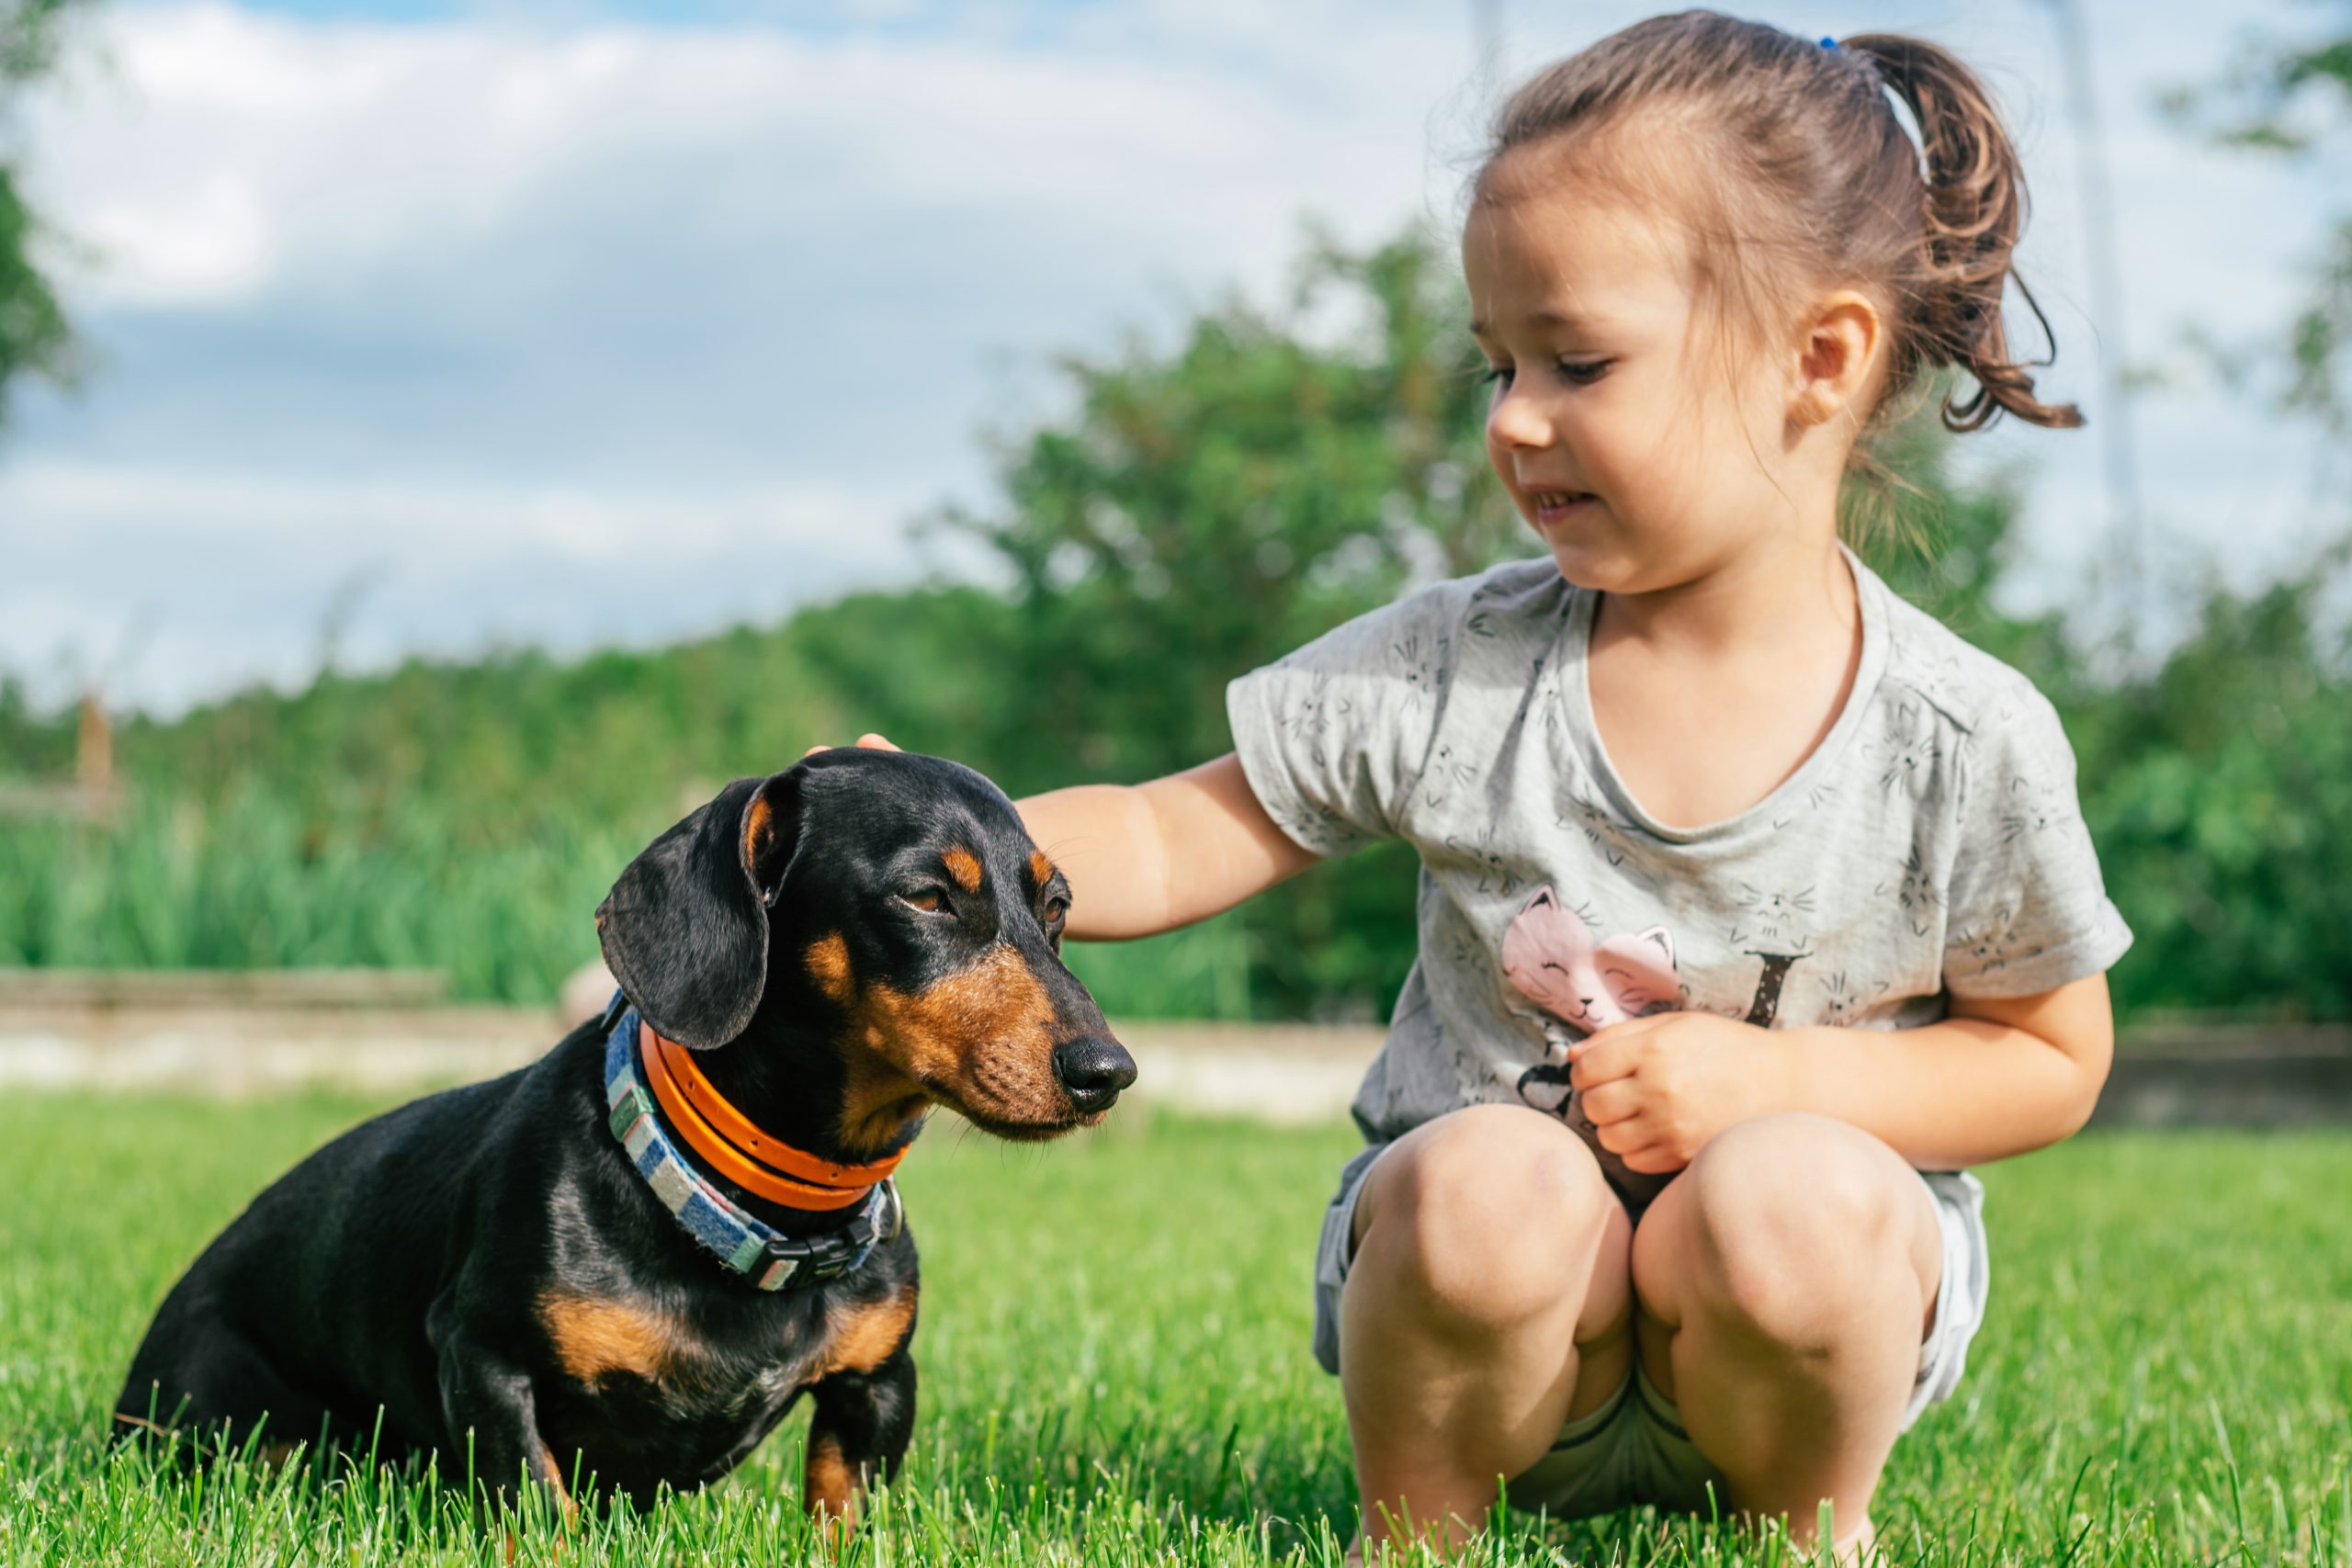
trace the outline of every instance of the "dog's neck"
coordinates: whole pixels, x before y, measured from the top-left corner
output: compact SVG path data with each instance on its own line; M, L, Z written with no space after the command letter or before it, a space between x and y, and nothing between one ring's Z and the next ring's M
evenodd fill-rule
M822 1054L795 1068L793 1044L755 1031L714 1050L692 1053L638 1025L640 1072L678 1146L678 1153L723 1184L741 1209L780 1234L806 1235L841 1229L863 1213L876 1184L887 1179L915 1127L878 1155L848 1148L821 1110L835 1099L811 1081L810 1068L826 1058Z
M852 1074L834 1030L770 1014L764 1008L745 1033L724 1045L696 1055L695 1061L715 1087L765 1132L820 1158L855 1165L884 1158L907 1147L920 1131L927 1100L910 1092L900 1109L887 1100L879 1106L853 1105Z

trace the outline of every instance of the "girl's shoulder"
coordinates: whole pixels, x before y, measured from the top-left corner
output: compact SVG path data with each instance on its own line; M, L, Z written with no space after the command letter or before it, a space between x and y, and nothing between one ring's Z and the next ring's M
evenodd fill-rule
M2052 705L2028 676L1996 657L1967 641L1939 620L1879 581L1875 586L1883 598L1888 650L1882 682L1882 698L1898 705L1910 702L1926 706L1961 734L1984 739L2020 726L2038 728L2055 721Z
M1449 672L1464 653L1482 647L1512 649L1554 638L1578 590L1565 581L1548 557L1504 563L1479 572L1433 582L1343 623L1276 660L1276 666L1329 675L1397 676L1409 680L1416 671Z

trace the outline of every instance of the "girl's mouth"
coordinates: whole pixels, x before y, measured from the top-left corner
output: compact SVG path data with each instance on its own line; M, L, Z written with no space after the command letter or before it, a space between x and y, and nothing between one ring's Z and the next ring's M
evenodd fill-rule
M1528 498L1539 525L1546 525L1563 520L1572 514L1578 508L1594 501L1594 497L1588 492L1549 490L1528 491Z

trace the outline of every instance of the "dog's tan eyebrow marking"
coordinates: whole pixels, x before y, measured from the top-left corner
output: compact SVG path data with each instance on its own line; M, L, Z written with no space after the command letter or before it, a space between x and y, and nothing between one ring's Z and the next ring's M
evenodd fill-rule
M804 956L805 965L823 993L835 1001L846 1001L852 990L852 972L845 940L838 931L811 943Z
M1043 851L1033 851L1029 860L1029 868L1035 884L1041 887L1050 881L1055 873L1055 866Z
M958 886L967 893L977 892L981 886L982 869L979 862L968 848L958 845L946 850L942 857L949 874Z
M918 1287L910 1284L877 1303L852 1303L835 1308L826 1315L831 1338L826 1350L823 1375L828 1376L842 1371L871 1373L907 1342L911 1333L918 1297Z

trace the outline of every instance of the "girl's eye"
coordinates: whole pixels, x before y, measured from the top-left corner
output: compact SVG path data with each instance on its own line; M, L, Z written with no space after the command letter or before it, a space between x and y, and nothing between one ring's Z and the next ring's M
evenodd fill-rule
M936 886L930 886L898 895L901 901L917 909L929 913L941 912L946 908L946 899L944 890Z
M1477 372L1479 381L1487 388L1493 389L1507 387L1512 378L1512 368L1508 366L1486 366Z
M1598 380L1614 362L1607 359L1586 361L1575 361L1563 359L1556 362L1558 370L1565 378L1576 384L1584 385Z

